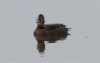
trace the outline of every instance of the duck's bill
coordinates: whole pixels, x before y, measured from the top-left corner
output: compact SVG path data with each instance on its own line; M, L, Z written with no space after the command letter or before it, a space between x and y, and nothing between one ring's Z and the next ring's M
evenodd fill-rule
M40 23L40 21L38 20L36 20L36 23Z

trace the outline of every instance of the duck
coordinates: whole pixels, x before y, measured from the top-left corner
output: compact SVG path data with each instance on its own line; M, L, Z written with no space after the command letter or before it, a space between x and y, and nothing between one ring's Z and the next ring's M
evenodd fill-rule
M62 24L54 23L56 24L43 24L45 23L45 19L43 14L39 14L38 18L36 20L37 26L34 32L34 35L37 36L59 36L68 35L69 33L68 32L68 28L66 28L66 25Z

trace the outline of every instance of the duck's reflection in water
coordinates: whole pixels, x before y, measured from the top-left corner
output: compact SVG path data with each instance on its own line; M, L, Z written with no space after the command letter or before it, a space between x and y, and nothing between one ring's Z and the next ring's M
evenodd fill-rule
M43 40L37 40L37 48L40 54L43 55L44 53L45 48L45 44Z
M44 41L48 41L48 43L56 43L56 41L61 40L65 40L68 35L58 36L36 36L34 35L37 41L37 48L40 54L43 55L44 53L45 48L45 44Z

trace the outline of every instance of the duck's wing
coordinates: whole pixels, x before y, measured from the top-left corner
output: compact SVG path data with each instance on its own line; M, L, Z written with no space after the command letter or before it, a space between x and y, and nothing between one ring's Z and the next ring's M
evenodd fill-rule
M67 25L61 24L47 24L43 26L46 28L44 29L51 31L49 30L53 30L57 28L62 27L66 29L67 29L66 26Z

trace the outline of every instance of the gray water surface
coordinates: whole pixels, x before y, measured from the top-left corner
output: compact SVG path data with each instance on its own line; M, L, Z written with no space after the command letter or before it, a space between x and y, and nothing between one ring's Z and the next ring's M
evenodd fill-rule
M51 1L43 0L40 1L36 0L0 0L0 63L100 63L100 1L98 0L56 0L49 0ZM70 28L72 29L68 32L72 35L66 36L68 37L64 40L59 40L54 43L48 43L48 41L45 41L45 48L44 53L42 53L40 54L37 48L37 42L34 36L33 37L33 33L37 25L36 24L36 19L40 13L44 15L45 17L46 24L55 23L62 23L66 25L67 25L68 28Z

